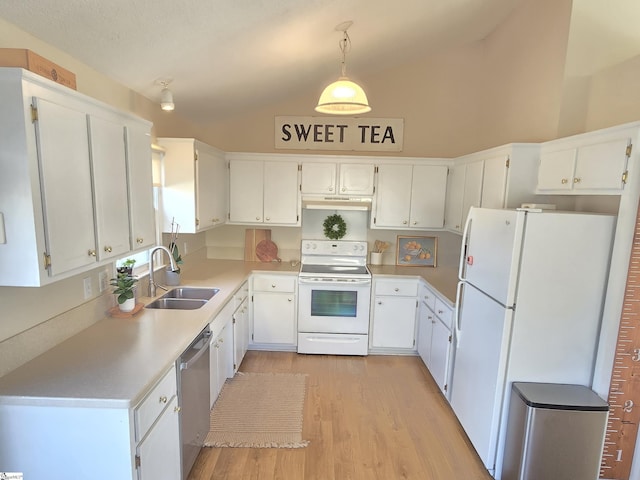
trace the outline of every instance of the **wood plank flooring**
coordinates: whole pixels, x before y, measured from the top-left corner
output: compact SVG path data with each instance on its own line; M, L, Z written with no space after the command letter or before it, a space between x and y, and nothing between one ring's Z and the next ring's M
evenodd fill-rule
M428 480L491 480L447 403L419 357L403 356L378 356L356 357L314 355L299 355L294 353L249 351L241 366L240 371L258 372L307 373L308 377L304 414L303 439L311 441L307 448L294 449L203 448L187 480L249 479L254 480L386 480L405 479Z

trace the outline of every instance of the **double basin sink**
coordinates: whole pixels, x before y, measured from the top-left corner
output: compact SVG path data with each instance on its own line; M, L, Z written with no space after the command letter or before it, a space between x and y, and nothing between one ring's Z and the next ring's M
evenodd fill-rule
M171 290L166 293L146 306L146 308L159 309L194 310L200 308L210 300L213 296L219 292L219 289L215 288L178 287Z

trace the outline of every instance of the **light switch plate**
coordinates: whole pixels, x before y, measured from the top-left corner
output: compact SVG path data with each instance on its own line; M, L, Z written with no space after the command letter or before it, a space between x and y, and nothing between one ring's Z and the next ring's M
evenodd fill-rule
M93 295L92 290L92 286L91 277L87 277L83 279L84 291L84 299L88 299L92 297Z
M109 276L108 272L106 269L99 272L99 289L100 293L104 292L108 288L109 284L108 278Z

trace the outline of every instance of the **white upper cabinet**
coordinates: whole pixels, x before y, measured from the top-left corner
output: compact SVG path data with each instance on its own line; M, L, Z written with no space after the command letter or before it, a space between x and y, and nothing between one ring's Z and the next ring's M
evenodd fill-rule
M627 163L632 150L631 141L635 132L627 128L613 128L548 142L542 145L538 174L537 191L541 193L568 194L619 194L625 186Z
M151 247L155 244L155 217L153 193L153 184L150 124L127 124L126 129L126 137L129 197L130 203L129 207L130 211L129 215L131 223L130 240L131 250L138 250Z
M97 252L98 261L124 255L130 250L129 219L129 211L125 141L125 131L123 123L116 117L107 119L93 115L89 117L89 130L95 213L95 221L97 237Z
M302 171L301 190L302 194L335 195L372 195L374 187L374 164L360 164L338 163L302 162Z
M229 222L240 224L262 224L296 226L300 225L300 208L299 193L300 187L298 166L297 162L259 159L252 156L240 158L232 156L229 167Z
M442 228L444 224L444 218L447 178L447 167L440 165L408 165L382 164L377 167L377 185L374 210L372 217L371 228L380 228L427 229L436 228Z
M40 286L80 273L112 260L113 255L128 253L130 248L129 202L125 139L125 124L150 129L149 123L27 71L15 68L1 68L0 73L0 121L4 126L0 131L0 264L0 286Z
M462 233L468 212L471 206L502 209L520 207L522 203L536 202L536 186L535 182L539 156L539 144L510 144L459 157L454 160L454 165L449 173L445 227L454 232Z
M227 179L225 153L193 138L158 138L158 144L165 149L163 163L164 181L162 189L163 195L163 232L170 232L172 222L177 223L182 233L197 233L225 223Z

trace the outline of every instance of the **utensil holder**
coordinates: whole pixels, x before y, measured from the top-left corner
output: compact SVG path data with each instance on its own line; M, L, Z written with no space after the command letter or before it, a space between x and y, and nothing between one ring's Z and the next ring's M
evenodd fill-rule
M382 253L380 252L371 252L370 257L370 264L373 265L381 265L382 263Z

